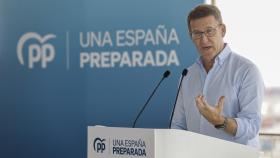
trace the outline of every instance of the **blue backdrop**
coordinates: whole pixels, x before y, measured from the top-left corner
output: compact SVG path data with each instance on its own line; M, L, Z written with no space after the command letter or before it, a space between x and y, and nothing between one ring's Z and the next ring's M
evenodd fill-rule
M10 158L14 157L29 158L35 157L46 158L58 158L65 157L69 158L86 157L87 133L87 126L94 125L119 126L128 127L132 126L133 121L165 70L169 69L172 75L165 80L138 121L135 127L152 128L167 128L172 107L181 71L192 64L197 57L196 52L187 34L186 16L190 9L203 1L199 0L188 1L184 0L141 0L137 1L129 0L78 0L50 0L46 1L38 0L0 0L0 139L0 157Z

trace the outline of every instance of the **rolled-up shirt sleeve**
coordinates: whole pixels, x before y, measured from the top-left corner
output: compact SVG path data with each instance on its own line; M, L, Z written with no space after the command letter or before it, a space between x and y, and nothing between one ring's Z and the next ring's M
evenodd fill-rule
M240 82L241 82L239 89L238 98L240 107L240 111L235 119L237 123L237 129L235 137L236 141L245 144L251 139L253 139L259 132L261 125L261 109L264 93L264 85L263 80L256 66L254 65L250 65L247 70L242 77Z

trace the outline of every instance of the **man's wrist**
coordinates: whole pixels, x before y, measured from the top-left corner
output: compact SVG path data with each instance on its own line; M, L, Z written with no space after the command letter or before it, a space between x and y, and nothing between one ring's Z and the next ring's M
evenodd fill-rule
M215 128L218 129L226 129L226 128L228 124L228 119L225 117L223 117L224 119L223 123L214 125Z

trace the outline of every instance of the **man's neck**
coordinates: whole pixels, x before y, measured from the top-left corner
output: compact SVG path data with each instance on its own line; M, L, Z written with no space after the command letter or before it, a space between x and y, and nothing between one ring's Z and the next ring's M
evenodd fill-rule
M208 61L204 60L201 61L203 61L203 65L207 73L210 71L214 64L215 60L215 58L209 61L208 59Z

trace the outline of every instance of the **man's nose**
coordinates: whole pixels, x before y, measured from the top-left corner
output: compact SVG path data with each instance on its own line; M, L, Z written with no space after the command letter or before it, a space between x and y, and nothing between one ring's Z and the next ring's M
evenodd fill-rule
M200 40L203 42L207 42L208 41L208 37L204 34L206 33L202 33L201 36Z

